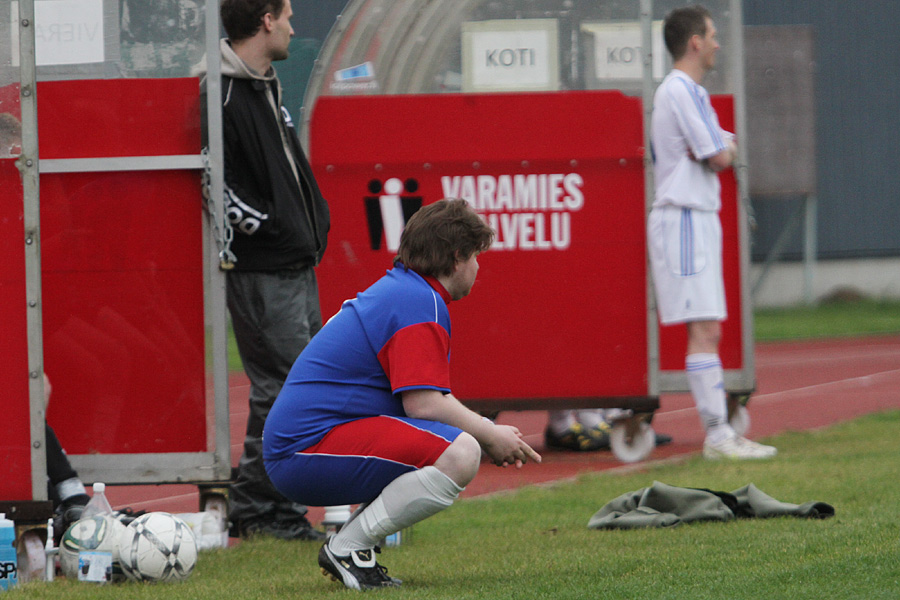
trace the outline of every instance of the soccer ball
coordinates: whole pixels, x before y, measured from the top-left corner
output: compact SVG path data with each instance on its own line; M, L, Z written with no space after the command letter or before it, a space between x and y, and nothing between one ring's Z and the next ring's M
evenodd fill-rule
M181 581L189 577L197 561L198 548L195 536L190 526L181 519L167 512L150 512L139 517L130 523L118 538L118 552L122 571L129 580L155 582Z
M100 515L96 515L75 521L66 531L60 541L59 550L60 566L63 573L67 578L77 578L79 567L79 552L86 551L111 552L112 556L112 567L111 580L115 581L124 579L120 566L117 546L119 538L126 528L122 523L110 516Z

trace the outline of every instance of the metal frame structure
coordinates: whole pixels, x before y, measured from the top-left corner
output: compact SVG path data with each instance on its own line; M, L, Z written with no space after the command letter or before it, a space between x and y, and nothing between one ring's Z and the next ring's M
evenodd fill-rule
M650 148L650 125L652 114L654 87L652 70L653 64L652 32L653 12L653 0L640 0L641 43L644 48L642 66L642 95L644 134L644 148ZM653 393L660 394L660 364L658 320L653 293L653 283L649 267L646 274L647 282L647 311L648 387ZM651 154L644 152L645 210L649 215L655 188L655 183Z
M208 150L198 155L120 157L40 160L38 150L37 111L37 79L34 22L34 0L19 0L19 44L21 72L22 153L17 163L22 174L26 254L26 284L28 308L27 331L33 500L47 500L44 418L43 346L40 244L40 173L72 173L183 170L206 170L209 176L210 198L223 198L223 159L221 103L211 101L208 108ZM212 452L87 455L68 455L84 482L102 481L112 484L147 484L220 481L229 478L231 468L228 394L227 329L225 302L225 275L219 268L216 227L204 222L203 233L204 312L211 339L206 353L211 363L214 436ZM221 97L218 2L208 1L205 7L206 26L204 42L207 56L207 90L210 98ZM216 224L225 221L222 203L212 201L210 213Z
M34 12L34 0L22 0L19 5L20 97L22 129L22 153L16 163L22 176L24 208L26 287L29 377L32 485L33 499L37 501L47 500L44 411L43 348L41 309L40 213L36 81L36 66Z

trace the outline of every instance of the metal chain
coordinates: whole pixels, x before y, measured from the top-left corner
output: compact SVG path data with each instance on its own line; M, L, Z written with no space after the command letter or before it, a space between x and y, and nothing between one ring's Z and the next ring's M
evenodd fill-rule
M215 202L210 193L211 171L208 148L204 148L202 152L202 158L204 166L202 177L202 194L206 210L214 232L214 239L219 250L220 269L224 271L232 270L238 259L230 249L234 234L231 224L223 210L223 219L221 228L216 217Z

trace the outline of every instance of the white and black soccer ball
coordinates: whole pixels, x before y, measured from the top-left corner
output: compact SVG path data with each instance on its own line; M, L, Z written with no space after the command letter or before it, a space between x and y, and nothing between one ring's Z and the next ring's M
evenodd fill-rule
M195 536L190 526L183 520L167 512L151 512L138 517L127 526L118 539L118 553L122 570L128 579L136 581L161 582L182 581L189 577L195 566L198 554L198 547Z
M112 516L96 515L73 522L61 538L59 549L60 569L66 577L74 579L78 577L79 562L79 552L84 551L110 552L112 556L112 571L110 575L111 581L123 580L118 551L118 544L120 536L125 532L126 527Z

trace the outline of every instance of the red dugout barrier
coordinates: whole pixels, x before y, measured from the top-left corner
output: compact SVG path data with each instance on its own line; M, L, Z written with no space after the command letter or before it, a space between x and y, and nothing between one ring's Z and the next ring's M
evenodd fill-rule
M54 390L48 418L70 454L207 451L204 361L202 215L198 174L184 171L50 174L41 177L42 270L43 274L45 366ZM46 82L37 88L41 159L200 154L199 81L195 79Z
M188 171L96 172L43 173L40 180L43 344L45 370L52 382L53 394L47 417L70 455L207 451L202 221L199 174ZM199 80L195 79L114 80L42 82L37 85L40 160L200 154ZM31 499L31 489L23 212L21 184L13 159L0 160L0 198L6 218L0 220L0 243L5 259L0 265L0 308L4 318L0 382L4 390L4 459L0 479L0 498Z
M0 221L0 252L4 258L0 263L0 303L2 350L0 374L0 387L3 391L2 410L3 434L0 438L0 453L4 458L0 462L0 500L32 500L31 453L27 341L24 233L21 179L14 159L0 159L0 201L3 205Z
M319 272L323 313L334 314L342 301L368 286L389 267L403 223L417 207L445 197L465 197L499 234L492 251L482 257L478 281L471 297L450 307L454 325L451 363L454 389L460 397L500 407L546 407L554 405L623 405L610 398L639 398L654 394L648 383L646 248L641 101L614 91L574 91L562 93L319 97L311 120L310 153L317 176L334 212L329 248ZM724 324L722 358L726 369L742 369L741 279L736 184L732 171L722 174L724 259L729 318ZM683 371L685 344L684 326L660 328L660 369ZM733 131L733 100L729 95L713 98L723 126Z
M479 279L470 297L450 306L454 329L451 366L455 394L470 401L485 401L504 407L545 406L549 403L597 404L597 398L644 398L648 396L647 360L645 222L641 101L617 92L575 91L565 93L319 97L311 124L310 151L316 174L333 212L329 248L319 272L323 313L331 315L345 299L372 283L389 267L403 222L419 206L446 197L464 197L499 233L492 250L481 257Z

